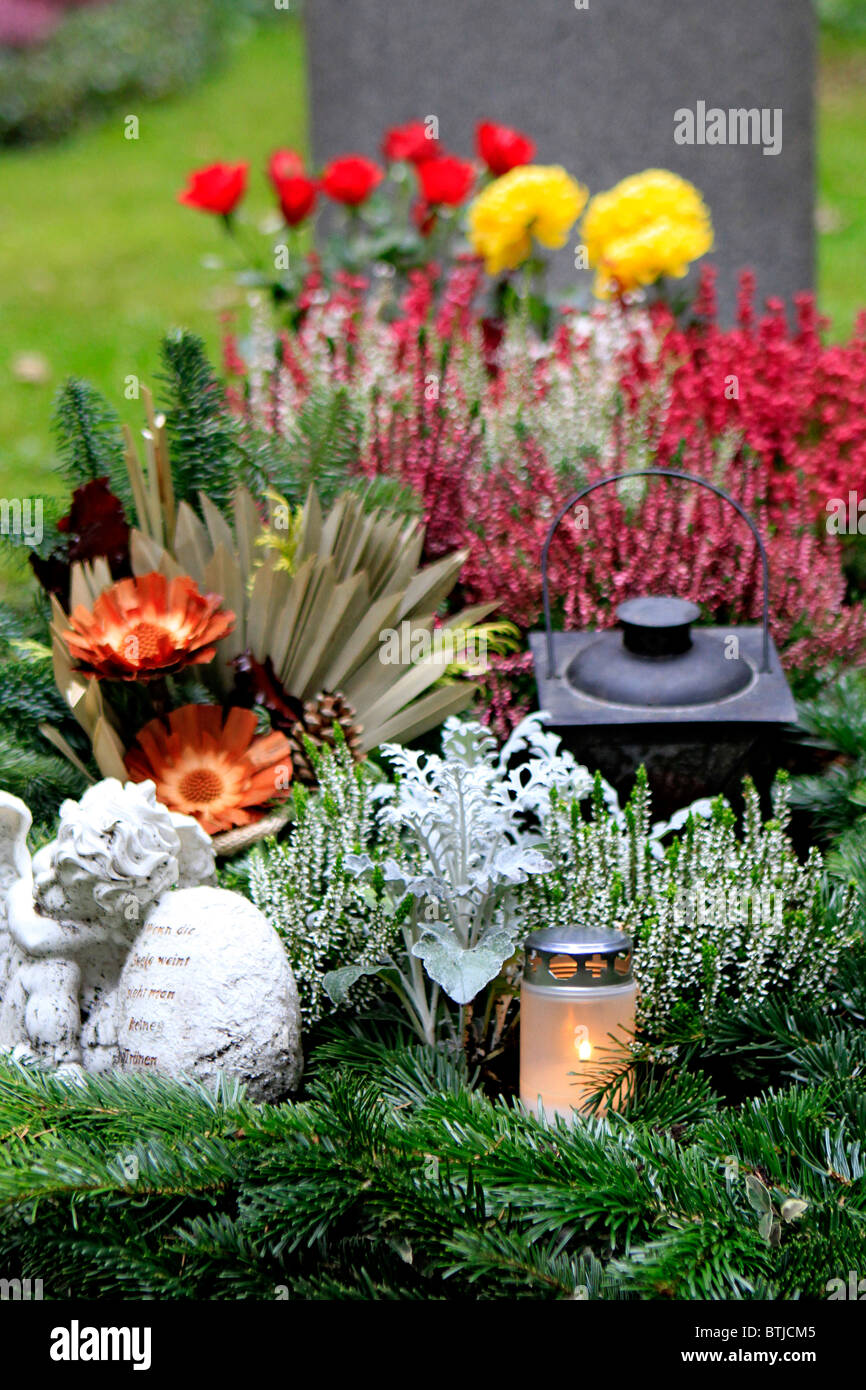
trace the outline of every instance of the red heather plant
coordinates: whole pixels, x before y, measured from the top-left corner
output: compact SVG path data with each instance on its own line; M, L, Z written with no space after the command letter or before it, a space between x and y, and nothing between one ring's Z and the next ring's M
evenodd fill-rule
M722 331L714 321L711 277L705 277L692 326L679 329L664 306L640 314L615 307L589 315L565 314L550 343L540 343L523 320L486 324L473 312L480 272L471 261L454 267L437 297L433 274L416 273L396 312L385 287L366 294L360 281L347 282L330 296L312 283L299 330L283 338L278 362L267 356L252 364L241 384L242 409L282 434L315 388L329 382L346 388L362 424L358 470L407 483L422 499L429 559L464 544L471 551L461 577L462 593L470 602L498 600L501 614L526 629L538 625L541 611L540 554L551 519L573 490L610 472L671 463L725 487L752 514L769 548L773 634L786 666L806 691L826 672L866 660L866 612L860 603L848 605L840 545L816 523L828 495L842 495L866 474L866 332L839 348L823 347L811 298L799 298L797 328L790 334L778 305L756 323L745 276L737 327ZM707 618L723 624L759 621L760 579L755 541L734 510L710 493L666 480L593 493L585 517L567 517L551 549L550 575L558 622L567 627L610 626L619 601L638 593L672 593L700 603ZM531 695L527 657L494 658L488 714L501 733L521 716Z
M665 480L635 481L619 491L614 486L589 498L584 528L574 516L563 523L550 550L550 583L565 627L605 627L614 624L616 604L638 593L672 593L695 601L718 623L757 622L760 617L760 573L756 543L736 512L714 495ZM788 667L811 677L822 667L862 660L866 649L866 612L862 605L845 606L845 583L838 548L829 538L818 539L794 508L772 523L760 495L763 468L741 477L721 477L703 460L689 455L679 459L685 470L723 482L756 520L767 544L771 574L770 603L774 638ZM473 519L460 539L463 544L475 537L462 577L463 589L472 600L501 595L503 612L525 628L537 624L541 608L540 551L552 516L569 493L530 444L525 451L522 472L486 477L468 498L467 512ZM607 470L591 464L584 472L588 482L604 475Z
M715 495L668 480L634 482L593 493L583 517L572 514L563 521L550 551L550 583L560 626L603 628L614 624L616 604L639 593L670 593L699 602L706 617L720 624L760 621L760 566L754 538L734 510ZM426 433L414 430L394 439L389 464L423 496L434 543L467 545L471 551L461 576L462 592L470 602L498 600L501 613L526 630L539 625L541 610L540 554L552 517L582 479L563 479L552 469L534 441L526 441L510 467L471 468L472 450L443 448L440 419ZM813 687L821 674L866 658L866 608L845 603L846 584L838 545L831 537L818 538L796 505L772 518L765 502L768 466L759 462L748 472L721 473L713 459L686 454L678 460L683 468L725 485L756 520L767 544L771 577L770 602L773 635L785 664L804 691ZM492 687L492 708L499 726L504 706L500 681ZM584 466L583 477L590 482L613 470L593 463ZM499 676L519 674L518 661L494 662Z
M775 507L804 497L820 525L826 520L828 498L847 498L849 489L862 493L866 479L866 313L862 314L849 343L824 345L821 336L828 322L817 313L813 294L795 295L795 326L789 330L783 301L769 300L766 313L758 319L754 306L755 284L752 274L742 275L736 325L724 331L717 325L713 270L705 270L694 309L698 321L681 331L668 320L660 354L624 376L623 385L632 402L645 396L648 382L675 365L658 443L658 463L671 462L684 441L689 444L731 433L741 437L744 447L772 466L768 498Z

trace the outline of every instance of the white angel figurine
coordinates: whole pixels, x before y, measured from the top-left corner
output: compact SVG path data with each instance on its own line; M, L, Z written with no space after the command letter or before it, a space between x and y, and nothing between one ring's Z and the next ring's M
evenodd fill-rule
M173 815L156 802L154 783L132 784L108 779L90 788L78 802L63 802L57 838L30 859L25 844L32 817L22 801L0 791L0 1048L68 1070L100 1071L117 1062L115 995L120 974L149 909L171 888L214 883L214 853L209 839L193 819Z

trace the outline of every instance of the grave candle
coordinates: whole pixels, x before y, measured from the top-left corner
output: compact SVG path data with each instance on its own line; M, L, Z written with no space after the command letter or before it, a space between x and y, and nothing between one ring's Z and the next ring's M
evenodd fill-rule
M604 1050L613 1046L611 1035L620 1038L633 1031L637 988L632 971L632 941L625 933L566 931L556 928L531 933L526 943L526 962L521 993L520 1038L520 1098L529 1109L548 1118L559 1115L571 1121L597 1085L595 1075Z

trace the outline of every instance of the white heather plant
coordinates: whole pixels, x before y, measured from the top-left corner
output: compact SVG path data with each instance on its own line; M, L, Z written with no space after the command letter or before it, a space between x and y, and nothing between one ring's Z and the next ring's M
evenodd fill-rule
M735 813L723 798L696 804L666 825L650 826L650 798L642 772L623 814L609 808L601 784L594 793L592 818L585 821L579 804L556 796L544 826L546 851L557 866L549 876L532 884L526 909L531 927L581 924L620 928L634 936L640 1026L656 1039L697 1016L707 1018L725 999L751 1005L776 992L798 992L820 1000L831 980L840 951L852 935L853 894L828 896L822 856L815 848L801 865L785 830L789 819L787 780L782 776L774 789L773 819L762 823L758 793L745 782L745 812L741 835L737 834ZM662 839L673 832L675 837L662 849Z
M534 714L520 725L501 750L482 725L450 718L444 726L441 757L387 744L381 751L395 772L395 781L377 784L368 766L356 767L344 747L318 757L319 792L295 792L296 820L287 843L260 848L249 871L251 896L281 933L297 979L305 1021L311 1024L332 1008L367 1005L388 986L399 996L419 1037L434 1043L452 1018L444 999L466 1006L504 971L516 977L519 947L531 929L547 926L617 927L634 935L640 1026L657 1039L710 1014L726 1000L750 1004L782 989L821 998L853 926L852 895L828 897L821 854L815 849L801 865L785 832L788 818L786 780L776 785L773 819L762 824L758 794L747 782L743 828L738 836L734 812L724 798L698 802L666 821L652 825L646 779L642 772L624 811L608 785L578 765Z
M539 340L524 317L518 315L508 322L499 351L497 389L493 392L481 327L464 337L441 337L431 325L426 333L430 360L446 364L437 384L442 411L459 421L477 417L487 467L512 458L526 436L536 441L556 468L573 473L575 462L587 450L603 465L619 460L622 467L640 468L652 463L656 430L662 429L670 386L666 372L652 391L648 386L636 412L621 411L621 356L637 332L649 358L657 357L661 343L650 319L634 306L626 317L616 308L598 306L592 313L564 317L559 333L570 338L572 350L559 352ZM254 422L290 440L311 393L341 387L350 403L362 450L369 446L373 425L385 437L391 421L411 408L417 383L417 361L411 355L395 362L392 321L395 307L393 285L384 278L360 308L331 299L310 306L293 340L293 349L302 370L300 375L284 362L270 308L262 295L251 301L253 319L250 337L250 404ZM539 391L538 370L542 358L545 365L545 390ZM354 343L351 364L340 344Z
M374 802L378 789L366 765L357 766L343 743L333 753L325 748L315 759L319 790L311 793L298 785L293 796L296 818L289 841L260 846L250 861L249 894L280 933L297 981L303 1019L307 1025L317 1022L332 1006L323 984L325 973L350 960L362 967L376 964L400 938L394 898L380 883L364 883L346 868L347 857L366 852L380 856L393 848L391 835L382 842L375 827ZM355 1001L361 1005L382 992L362 980Z

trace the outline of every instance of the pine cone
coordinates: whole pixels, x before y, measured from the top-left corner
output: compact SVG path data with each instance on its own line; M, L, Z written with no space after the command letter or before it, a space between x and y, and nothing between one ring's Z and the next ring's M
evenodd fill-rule
M334 730L336 725L340 725L347 748L356 762L361 762L364 756L361 746L362 726L356 722L355 711L340 692L321 692L316 698L304 702L303 718L295 723L288 737L292 746L294 778L307 785L316 786L315 772L304 745L304 735L318 748L325 746L333 749L336 745Z

